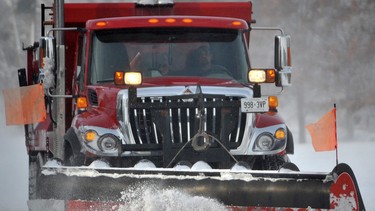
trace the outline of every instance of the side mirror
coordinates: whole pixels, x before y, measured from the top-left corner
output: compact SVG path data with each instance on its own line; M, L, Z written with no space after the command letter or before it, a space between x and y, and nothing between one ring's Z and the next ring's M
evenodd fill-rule
M39 43L39 52L38 50L39 61L38 65L39 69L39 73L38 82L42 82L43 83L45 88L49 88L53 86L54 83L51 77L55 77L54 76L56 65L56 42L54 37L41 37ZM48 76L45 81L44 81L46 76Z
M290 41L290 36L288 35L282 35L280 36L275 36L275 67L277 70L281 70L285 67L291 67L291 60Z
M282 35L280 36L275 36L275 67L278 71L278 76L276 82L276 86L280 87L291 86L291 73L292 75L291 67L291 63L290 36L288 35Z
M56 56L56 42L54 37L41 37L39 43L39 54L38 52L39 60L39 69L44 69L48 62L49 61L45 61L46 59L52 61L53 61L54 67L53 65L53 69L55 68Z

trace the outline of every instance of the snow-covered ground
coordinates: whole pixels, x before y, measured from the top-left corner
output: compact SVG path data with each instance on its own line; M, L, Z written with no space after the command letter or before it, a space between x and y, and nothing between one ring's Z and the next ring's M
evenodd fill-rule
M367 210L375 210L375 189L374 191L375 183L373 175L375 172L375 156L374 152L375 146L375 141L354 141L350 142L339 143L339 163L347 163L353 170L355 175ZM291 156L292 161L298 165L301 171L315 171L319 172L324 171L328 172L332 170L336 162L336 156L334 151L326 152L314 152L311 144L304 144L302 145L296 145L295 151L295 155Z

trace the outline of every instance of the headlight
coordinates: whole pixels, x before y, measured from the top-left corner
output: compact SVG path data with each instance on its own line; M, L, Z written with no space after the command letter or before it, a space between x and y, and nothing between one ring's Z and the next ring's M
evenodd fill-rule
M105 134L107 135L103 135L98 141L98 146L101 151L106 152L111 151L115 151L117 150L118 140L115 136L110 134Z
M273 134L268 133L264 133L260 135L259 135L257 139L256 140L256 151L265 151L272 150L274 146L274 139L272 135Z

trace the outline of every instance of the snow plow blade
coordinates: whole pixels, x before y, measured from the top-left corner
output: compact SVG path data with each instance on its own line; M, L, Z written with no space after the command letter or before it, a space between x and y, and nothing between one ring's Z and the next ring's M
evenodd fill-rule
M360 192L354 174L347 164L338 164L331 173L276 172L270 171L242 171L220 170L198 171L187 171L168 169L143 170L114 168L102 169L93 169L78 167L44 167L39 182L39 199L45 199L62 200L67 202L75 200L107 203L117 203L126 205L123 195L138 187L155 187L159 190L166 189L176 189L194 196L201 196L216 199L221 203L231 208L240 207L254 208L258 207L275 208L302 208L333 209L348 206L354 210L365 210Z

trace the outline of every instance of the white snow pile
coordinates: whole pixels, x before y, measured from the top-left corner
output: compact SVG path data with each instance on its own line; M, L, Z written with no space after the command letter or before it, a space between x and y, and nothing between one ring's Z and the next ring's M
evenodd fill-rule
M96 169L105 168L109 168L110 166L108 163L102 160L96 160L92 162L89 166L91 168L98 168Z
M39 70L41 71L40 72L41 78L39 79L43 81L43 85L45 89L50 89L48 88L54 87L55 75L54 77L53 71L55 67L54 60L50 58L44 57L43 62L44 60L44 68Z
M133 188L133 189L122 192L121 202L125 203L119 207L121 211L151 210L156 211L173 211L177 210L182 211L188 211L193 210L198 211L213 210L218 211L223 210L228 210L225 206L217 201L217 200L200 196L192 196L177 189L162 189L154 185L143 184Z
M144 160L141 160L132 168L137 169L145 169L143 170L150 169L154 169L156 168L155 164L150 161L146 159L142 159Z
M193 165L191 169L195 171L205 170L209 170L212 169L210 165L203 161L199 161L197 162Z
M44 167L58 167L62 166L61 162L57 161L59 160L52 159L50 160L49 160L45 163Z

